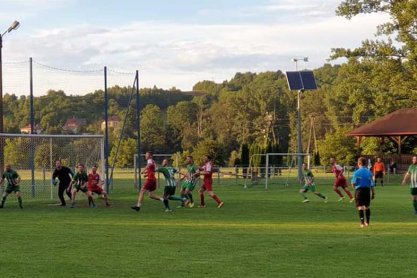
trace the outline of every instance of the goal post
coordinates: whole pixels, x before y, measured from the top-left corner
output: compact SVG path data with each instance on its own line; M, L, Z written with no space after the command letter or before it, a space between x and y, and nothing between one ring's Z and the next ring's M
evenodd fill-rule
M297 157L302 155L303 159L307 158L307 163L309 163L309 158L310 154L306 153L266 153L262 154L254 154L250 157L248 173L251 181L260 181L260 179L264 179L264 186L267 191L273 176L278 172L280 177L275 179L288 186L290 178L292 178L291 182L299 182L297 177L291 177L292 169L297 166ZM277 161L273 162L271 158L275 156L280 158L278 164ZM245 179L245 183L244 187L247 188L248 179Z
M105 167L104 142L104 135L60 135L38 134L16 134L0 133L0 143L3 147L4 153L2 154L5 164L9 164L18 172L21 177L20 188L24 198L30 198L38 200L52 199L57 198L57 189L52 182L52 174L55 168L55 160L61 160L63 164L74 171L77 164L82 162L86 167L87 172L93 165L97 165L100 169L103 179L105 179L104 171Z
M306 156L307 158L308 167L309 169L310 158L310 154L304 153L269 153L265 154L266 158L266 162L265 165L266 169L265 182L265 189L268 189L268 183L270 170L270 166L269 164L271 155L272 156L285 156L290 157L288 156L295 157L300 157L304 158L302 159L303 161Z

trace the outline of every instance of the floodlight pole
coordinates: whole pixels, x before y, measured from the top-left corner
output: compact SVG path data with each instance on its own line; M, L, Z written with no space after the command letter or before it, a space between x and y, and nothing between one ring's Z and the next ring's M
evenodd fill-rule
M3 105L3 96L2 67L2 54L3 38L5 34L17 29L20 25L19 21L14 21L11 25L5 32L1 33L0 34L0 133L4 133L4 129L3 112L4 114ZM4 170L4 143L0 141L0 174L2 174Z
M297 151L299 155L298 156L298 177L299 181L301 181L303 176L303 168L302 170L303 157L302 153L303 153L302 142L302 138L301 117L301 96L304 90L299 90L297 96L297 134L298 132L297 139ZM301 58L293 58L292 60L295 64L296 71L298 71L298 61L302 60L300 61L308 62L308 57L305 57Z
M301 97L303 90L299 90L297 96L297 140L298 164L298 178L300 182L302 180L303 172L302 165L303 161L303 157L302 152L303 154L302 141L302 137L301 118Z

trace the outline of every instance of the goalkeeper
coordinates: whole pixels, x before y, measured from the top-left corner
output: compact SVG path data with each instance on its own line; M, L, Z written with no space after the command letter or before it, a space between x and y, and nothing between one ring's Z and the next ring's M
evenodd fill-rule
M70 185L73 175L74 175L70 168L63 166L60 160L58 160L54 163L56 167L53 173L52 180L52 182L55 186L57 183L56 178L58 178L59 182L58 192L58 196L61 202L60 206L66 207L66 202L64 196L64 191L71 200L71 190Z
M312 172L307 168L307 164L303 162L303 175L304 185L302 189L300 190L300 194L302 194L304 199L302 202L305 203L309 202L309 200L306 194L309 191L313 192L315 195L321 198L326 202L327 202L327 197L320 193L321 192L316 191L316 187L314 181L314 176Z

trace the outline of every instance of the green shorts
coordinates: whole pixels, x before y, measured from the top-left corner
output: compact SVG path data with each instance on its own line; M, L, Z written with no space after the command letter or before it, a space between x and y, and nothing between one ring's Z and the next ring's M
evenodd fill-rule
M176 187L170 186L165 186L164 191L164 196L171 196L175 195L175 193Z
M410 188L410 191L411 195L417 195L417 188Z
M312 192L316 192L316 187L313 183L313 185L304 185L303 188L305 192L311 191Z
M187 189L191 191L193 191L195 187L195 184L194 184L190 182L183 182L182 185L182 189Z
M20 192L20 186L18 185L7 185L5 192L8 194L12 193L13 192L18 193L16 192Z
M84 193L86 193L88 190L87 186L83 187L79 186L81 185L76 185L75 188L77 192L80 191Z

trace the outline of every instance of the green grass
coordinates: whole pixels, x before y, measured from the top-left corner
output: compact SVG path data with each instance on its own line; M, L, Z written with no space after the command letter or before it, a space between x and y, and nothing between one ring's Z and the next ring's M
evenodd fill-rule
M226 204L223 209L217 209L213 200L207 197L208 209L178 209L169 214L163 212L162 205L155 201L146 199L142 210L138 213L130 210L129 206L135 203L136 194L131 181L117 182L112 197L112 208L105 208L98 199L99 209L87 209L85 200L80 200L77 209L65 209L49 205L44 201L24 200L25 209L19 210L14 196L9 197L6 208L0 211L0 277L233 277L414 277L417 269L414 264L417 223L417 216L413 215L408 186L392 185L377 189L377 194L372 206L372 227L360 230L357 214L352 204L336 202L337 198L330 185L332 179L324 177L319 179L319 190L329 196L329 203L325 204L315 196L310 196L311 203L302 204L298 186L285 187L271 185L267 192L259 185L244 189L232 179L214 188Z

